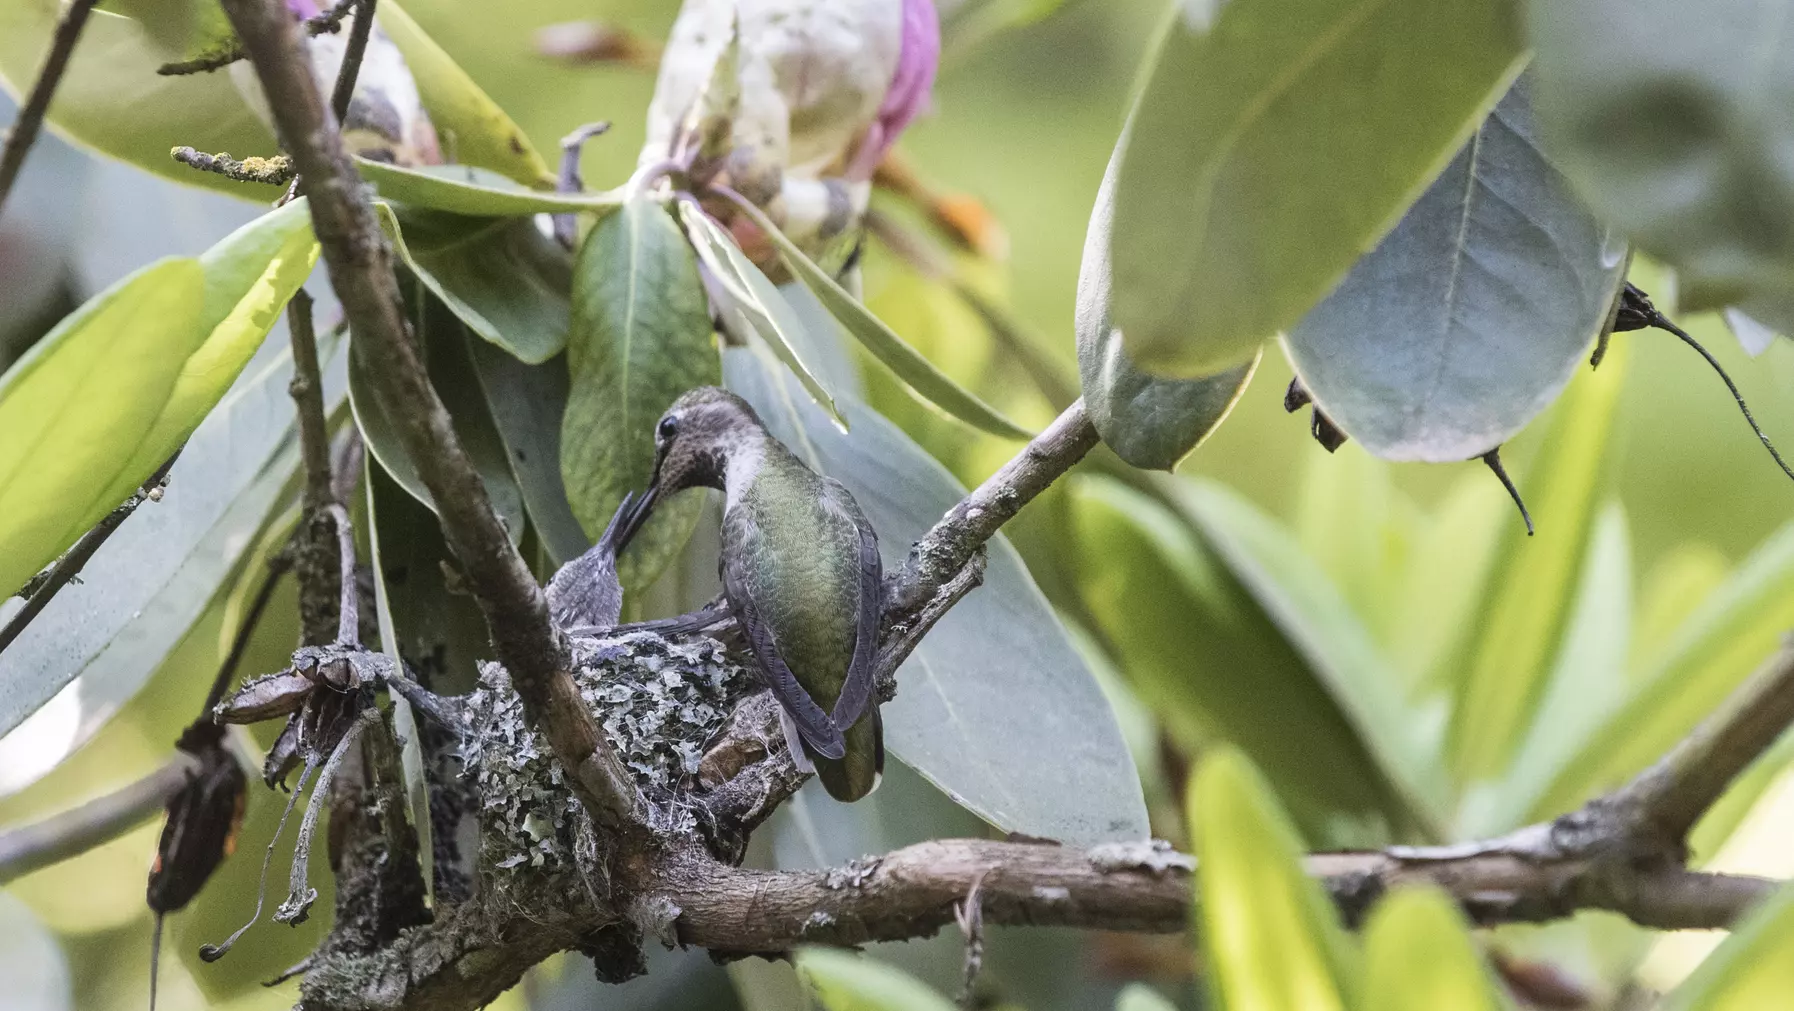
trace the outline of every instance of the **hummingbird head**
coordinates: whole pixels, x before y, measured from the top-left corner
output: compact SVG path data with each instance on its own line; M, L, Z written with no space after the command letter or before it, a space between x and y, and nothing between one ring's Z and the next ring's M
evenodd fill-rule
M660 418L655 429L655 459L648 490L627 512L615 537L616 550L619 554L644 524L658 499L695 486L724 489L730 458L739 451L757 451L768 433L750 405L739 397L719 387L699 387L681 395Z

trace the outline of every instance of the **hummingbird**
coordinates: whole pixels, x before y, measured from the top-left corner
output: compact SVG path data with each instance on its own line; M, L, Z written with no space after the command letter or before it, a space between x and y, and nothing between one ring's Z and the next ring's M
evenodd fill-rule
M883 575L875 531L848 490L838 482L815 473L769 433L750 405L722 388L702 387L681 395L661 417L655 430L656 457L649 487L624 518L615 539L619 552L639 529L659 499L691 487L720 489L725 497L719 565L726 603L742 628L759 675L780 703L782 728L793 759L802 771L815 771L832 797L851 802L873 791L880 779L884 756L881 720L874 694L874 668L881 611Z

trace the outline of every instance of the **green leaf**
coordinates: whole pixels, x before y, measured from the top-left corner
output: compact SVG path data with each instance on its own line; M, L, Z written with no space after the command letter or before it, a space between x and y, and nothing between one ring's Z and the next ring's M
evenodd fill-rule
M1217 1005L1232 1011L1345 1011L1357 989L1358 955L1323 890L1301 867L1302 844L1265 781L1240 752L1220 747L1201 761L1189 790L1190 833L1195 842L1200 929L1210 991Z
M57 91L48 122L60 132L90 148L187 185L217 190L242 199L271 201L280 194L275 187L241 183L178 164L169 155L173 146L189 145L204 151L273 154L277 145L270 131L256 118L226 73L173 77L158 76L155 69L180 55L159 45L140 22L98 10L90 18ZM11 94L22 94L34 83L63 4L57 0L13 0L0 5L0 71Z
M661 205L645 199L632 201L600 222L589 234L575 264L568 355L571 390L561 431L561 471L574 513L591 537L603 531L626 492L644 490L652 474L654 427L660 415L686 390L719 382L720 373L707 302L695 260L677 224ZM619 577L629 591L647 586L687 540L702 502L699 496L686 496L662 504L619 562Z
M466 330L445 305L415 284L410 285L414 311L413 329L424 356L432 384L451 417L458 440L480 474L488 496L514 543L522 538L525 526L523 498L472 365ZM356 419L371 454L392 477L418 501L435 510L432 497L397 434L397 427L374 395L366 361L352 345L348 369L349 394Z
M1410 696L1454 694L1462 672L1454 665L1452 653L1467 628L1475 626L1496 547L1513 518L1511 504L1501 491L1490 486L1489 475L1483 470L1465 471L1433 512L1409 532L1408 564L1387 613L1394 619L1383 623L1385 645L1392 659L1410 678Z
M1401 584L1414 553L1412 538L1426 527L1417 509L1394 485L1389 464L1350 444L1331 454L1316 448L1305 449L1306 466L1296 499L1294 530L1302 550L1335 586L1350 609L1380 643L1396 639L1400 626L1416 619L1414 614L1402 611Z
M1448 787L1440 773L1441 744L1426 722L1415 719L1403 696L1401 680L1373 641L1369 630L1290 533L1236 492L1209 481L1165 481L1165 485L1182 512L1303 659L1375 761L1379 779L1401 802L1408 822L1424 834L1438 834Z
M531 522L547 554L558 567L583 553L592 543L572 511L560 468L561 426L569 396L569 379L564 355L538 365L527 365L487 342L474 341L470 343L474 367L494 423L505 448Z
M614 193L567 194L527 188L504 176L469 165L451 165L404 167L357 157L356 168L381 197L404 205L473 217L520 217L541 213L605 213L623 204L622 198Z
M1528 814L1528 820L1554 816L1572 808L1597 791L1620 783L1648 766L1728 698L1775 649L1794 620L1794 524L1788 524L1763 543L1675 632L1632 696L1587 737Z
M533 219L474 218L382 204L376 205L382 226L399 255L427 287L438 296L473 333L526 363L539 364L560 353L565 347L570 312L571 258L554 240L543 234Z
M918 396L968 425L1003 438L1025 440L1033 437L942 372L868 310L791 241L759 208L742 199L734 204L772 240L788 270L814 294L837 322Z
M1465 672L1449 735L1450 765L1461 780L1496 778L1506 770L1539 703L1569 615L1569 606L1597 509L1614 409L1626 370L1623 348L1615 347L1599 370L1578 377L1551 414L1536 457L1518 482L1537 523L1537 535L1529 537L1516 516L1508 522L1467 652L1458 657Z
M1607 504L1596 521L1559 650L1552 663L1541 702L1507 775L1490 791L1487 800L1470 804L1470 817L1459 820L1459 835L1470 838L1492 835L1519 827L1544 791L1631 691L1627 670L1633 615L1630 539L1624 509L1616 502Z
M1137 363L1149 370L1186 376L1210 373L1245 362L1263 339L1297 322L1394 223L1450 158L1521 68L1522 48L1509 2L1464 0L1444 6L1425 0L1257 0L1225 6L1207 31L1171 13L1144 80L1127 143L1122 147L1114 226L1115 318Z
M108 491L131 476L130 463L174 390L183 365L204 335L197 326L203 303L205 274L194 259L167 259L137 271L77 309L0 378L0 430L8 433L0 452L0 584L10 593L120 503Z
M1369 451L1385 459L1448 462L1474 458L1506 441L1556 398L1574 373L1608 314L1625 270L1623 247L1581 204L1538 146L1531 107L1529 77L1520 78L1445 170L1374 250L1357 262L1343 282L1289 331L1283 343L1302 383L1331 420Z
M803 338L804 324L781 292L738 247L730 236L695 203L680 201L679 214L694 249L707 268L724 285L748 325L796 375L814 401L826 410L838 424L846 424L831 394L798 353L797 347L809 343Z
M394 0L384 0L378 7L378 24L397 46L416 81L422 102L437 132L443 152L459 163L491 170L528 185L552 186L556 179L523 132Z
M1794 169L1782 155L1794 141L1794 125L1781 115L1794 99L1794 63L1785 58L1794 33L1784 4L1734 0L1684 5L1673 0L1621 3L1601 0L1528 3L1531 38L1536 47L1540 108L1557 159L1596 213L1625 231L1639 246L1677 269L1683 310L1738 305L1766 323L1787 327L1787 296L1794 291L1794 263L1783 224L1794 211Z
M1076 844L1146 837L1148 825L1137 774L1111 710L1093 676L1006 537L992 538L983 585L949 612L897 672L898 697L882 709L889 751L961 804L998 828ZM843 393L837 401L852 425L845 433L806 395L793 376L764 348L729 348L723 355L727 386L749 401L772 433L813 469L846 485L877 531L886 571L895 571L910 545L965 496L965 490L942 466L882 416ZM1017 700L1027 700L1027 719L1015 719Z
M1176 1006L1145 983L1129 983L1117 996L1114 1011L1176 1011Z
M1433 886L1403 887L1379 902L1370 915L1364 934L1365 968L1363 1006L1381 1011L1502 1011L1504 1006L1457 904Z
M1074 543L1080 553L1083 600L1134 688L1184 750L1193 754L1221 740L1241 748L1265 769L1292 804L1308 837L1326 841L1332 820L1407 820L1376 758L1322 680L1218 556L1215 548L1176 513L1145 495L1106 479L1087 479L1072 485Z
M798 972L823 1008L829 1011L953 1011L954 1005L919 980L891 966L853 953L821 948L805 948L797 955Z
M1739 922L1730 937L1707 958L1687 981L1664 999L1662 1011L1759 1011L1783 1006L1794 987L1794 888L1783 886Z
M9 732L61 691L70 709L44 708L40 715L59 722L74 713L72 733L64 722L45 734L45 766L87 741L146 681L199 617L255 539L297 468L288 354L284 349L245 375L193 435L174 468L162 501L140 507L86 566L82 583L68 586L4 653L0 653L0 735ZM342 403L342 354L325 343L325 410Z
M1114 317L1114 285L1110 253L1114 214L1114 192L1121 148L1127 138L1126 131L1110 161L1096 199L1084 245L1077 292L1076 329L1081 388L1088 413L1102 439L1126 462L1138 468L1171 470L1217 428L1238 401L1260 360L1256 350L1245 364L1213 376L1188 380L1162 379L1140 369L1130 357Z

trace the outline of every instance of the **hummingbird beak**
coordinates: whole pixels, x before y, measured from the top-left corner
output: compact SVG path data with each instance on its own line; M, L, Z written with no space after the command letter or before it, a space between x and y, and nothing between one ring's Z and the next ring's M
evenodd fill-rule
M620 555L646 522L660 494L661 460L657 455L655 467L647 491L639 497L630 496L625 498L612 522L615 529L613 544L614 555Z

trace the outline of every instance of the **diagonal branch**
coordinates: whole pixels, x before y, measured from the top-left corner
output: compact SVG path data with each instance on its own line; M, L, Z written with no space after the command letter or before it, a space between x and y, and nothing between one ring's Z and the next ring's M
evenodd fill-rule
M0 209L4 205L29 150L41 129L51 101L91 12L98 5L98 0L72 0L56 26L51 46L30 93L23 104L0 152Z
M391 252L377 224L371 204L342 145L337 126L311 74L298 28L278 0L227 0L224 7L269 99L279 134L305 184L316 234L354 337L352 352L365 356L378 403L396 423L397 433L439 509L444 532L486 617L498 656L509 671L531 719L541 727L593 817L612 824L634 821L643 803L567 675L571 656L565 636L552 624L542 592L491 506L480 478L454 432L448 412L433 389L405 323Z

